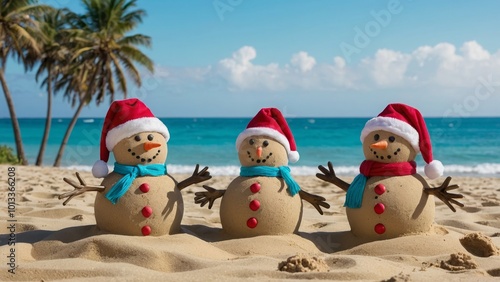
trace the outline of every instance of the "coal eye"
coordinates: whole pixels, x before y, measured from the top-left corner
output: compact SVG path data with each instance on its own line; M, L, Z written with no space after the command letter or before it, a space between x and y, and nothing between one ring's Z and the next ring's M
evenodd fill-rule
M149 134L147 138L148 138L149 141L151 141L155 138L154 137L152 134Z
M255 141L254 139L250 139L249 142L250 145L254 145Z
M141 137L138 135L137 136L136 135L134 139L136 139L134 140L138 142L141 141Z
M266 147L270 144L269 143L266 139L263 143L263 147Z
M394 136L390 136L388 139L390 143L391 141L391 143L395 141L395 137Z
M381 138L380 137L379 134L375 134L374 136L374 140L377 141Z

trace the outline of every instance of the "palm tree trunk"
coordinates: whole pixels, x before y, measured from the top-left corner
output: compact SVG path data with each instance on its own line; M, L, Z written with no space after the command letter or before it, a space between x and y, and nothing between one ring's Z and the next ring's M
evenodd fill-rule
M47 88L48 99L47 100L47 111L46 116L45 127L43 136L39 151L36 162L36 166L41 166L43 162L43 158L47 142L48 142L49 134L51 126L51 122L52 118L51 116L52 106L52 69L49 65L48 69Z
M81 99L78 107L74 114L74 115L67 129L62 142L61 144L54 163L54 167L59 167L61 163L62 158L64 151L69 139L73 129L81 112L81 111L85 105L85 100Z
M12 97L9 90L5 79L4 72L4 68L0 68L0 80L8 107L11 119L14 135L16 146L17 153L17 157L22 165L28 165L28 162L25 156L23 144L22 142L21 131L18 120L16 115Z

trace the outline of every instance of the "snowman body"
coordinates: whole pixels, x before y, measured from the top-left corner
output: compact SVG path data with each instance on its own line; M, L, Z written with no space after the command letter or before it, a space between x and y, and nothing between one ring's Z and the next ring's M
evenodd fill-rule
M356 236L371 239L387 239L409 234L427 232L431 229L434 219L435 206L433 198L424 193L425 181L419 174L403 176L376 176L368 178L364 191L361 208L347 208L346 212L351 229Z
M268 235L291 234L296 232L300 226L302 215L302 202L300 196L297 194L292 197L287 190L287 186L282 178L261 176L251 177L240 177L233 180L228 187L221 202L220 213L221 224L226 233L234 237L249 237L261 235Z
M138 236L148 235L157 236L178 233L183 214L183 200L180 190L177 188L175 180L169 175L159 176L148 176L138 177L134 180L125 194L114 204L105 197L107 193L115 183L121 179L123 175L112 172L103 180L102 184L107 189L100 193L97 193L94 206L96 222L99 228L114 234Z

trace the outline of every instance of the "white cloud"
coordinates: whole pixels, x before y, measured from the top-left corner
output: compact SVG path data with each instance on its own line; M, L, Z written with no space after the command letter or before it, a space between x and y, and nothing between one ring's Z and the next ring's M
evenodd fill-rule
M272 63L268 65L255 65L251 62L256 58L257 54L255 48L248 46L244 46L232 54L232 58L227 58L220 61L218 70L220 75L227 80L231 88L235 87L241 89L258 89L262 88L272 90L283 90L285 86L280 82L281 70L278 64Z
M309 71L316 65L316 61L314 57L310 56L309 56L307 52L301 51L301 52L294 54L291 59L291 64L299 68L302 73Z
M471 41L463 44L461 51L463 52L464 56L466 59L475 60L488 60L490 57L490 53L475 41Z
M244 46L237 50L229 57L222 59L215 65L206 67L177 69L166 69L158 76L162 79L167 80L169 86L184 84L198 84L202 87L222 87L234 92L245 90L270 91L344 91L417 88L430 87L438 89L473 88L480 78L491 76L500 77L500 50L493 54L486 50L478 43L474 41L469 41L458 47L449 43L440 43L433 46L418 46L414 51L406 53L389 49L379 49L374 54L363 59L359 63L346 64L346 59L336 56L329 62L319 62L311 55L304 51L300 51L292 55L290 61L282 65L272 62L265 64L256 64L257 50L251 46Z
M410 55L386 49L379 49L373 58L369 58L362 60L363 69L369 70L369 75L376 85L383 86L392 86L401 85L405 80L405 75L409 63L411 59Z

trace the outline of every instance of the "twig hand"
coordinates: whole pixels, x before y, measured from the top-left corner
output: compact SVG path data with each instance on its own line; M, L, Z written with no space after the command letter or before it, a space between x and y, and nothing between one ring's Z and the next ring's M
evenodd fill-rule
M323 173L317 173L316 176L317 177L322 180L333 184L345 191L347 191L349 187L349 184L345 182L336 176L332 163L329 160L328 165L328 169L321 165L318 166L318 169Z
M64 181L75 188L73 191L62 194L58 196L59 199L68 198L63 203L63 205L66 205L72 198L76 196L84 193L88 191L98 191L100 192L105 190L105 187L101 185L87 185L85 181L83 180L78 172L76 172L76 177L78 178L79 182L79 183L67 178L63 178Z
M323 215L323 210L322 212L321 206L327 209L331 206L327 203L325 198L320 196L311 194L306 192L302 190L299 191L299 196L304 200L308 202L313 205L320 214Z
M207 166L205 167L200 171L198 171L199 169L199 164L197 164L193 173L190 177L184 180L178 184L178 188L181 189L185 188L191 185L195 184L208 180L212 178L209 171Z
M451 177L447 177L443 183L439 187L433 188L424 188L424 191L429 194L431 194L437 197L443 202L454 212L456 212L456 210L452 205L452 203L458 206L463 207L465 205L461 203L454 199L459 199L465 197L461 194L455 194L447 192L458 188L460 187L457 185L449 185L450 181L451 181Z
M203 185L203 188L208 191L199 192L195 192L195 203L200 205L202 207L209 203L209 204L208 208L211 209L215 200L223 196L225 192L225 190L217 190L214 188L210 187L206 185Z

